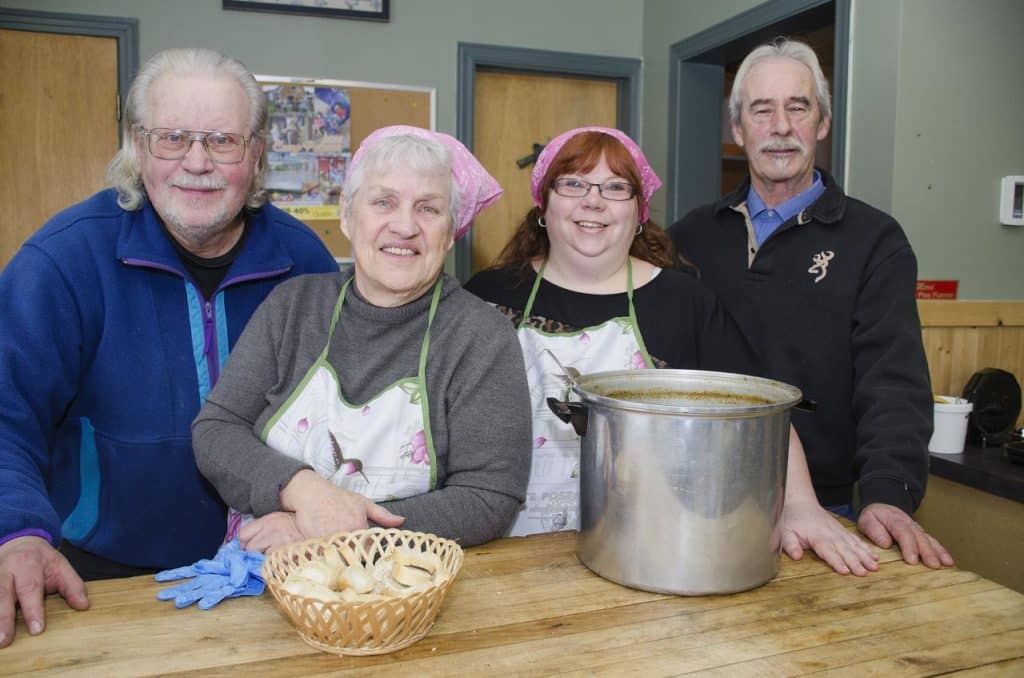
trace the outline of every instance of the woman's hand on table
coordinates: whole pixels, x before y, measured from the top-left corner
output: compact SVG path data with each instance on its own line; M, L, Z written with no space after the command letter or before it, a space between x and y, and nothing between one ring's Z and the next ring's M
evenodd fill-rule
M306 537L298 527L294 513L286 512L274 512L253 520L241 527L238 534L240 546L247 551L265 552L268 550L306 539Z
M14 539L0 546L0 649L9 645L14 641L16 606L20 604L25 622L31 634L35 635L45 630L45 617L44 596L49 593L58 592L73 609L84 610L90 606L84 583L66 559L44 539L36 536L27 536Z
M800 560L805 549L811 549L837 573L861 576L878 569L878 557L861 538L842 526L837 519L814 500L794 501L787 498L780 521L781 541L782 548L793 560Z
M394 514L363 496L338 487L311 470L306 469L298 472L281 491L281 507L294 513L296 526L305 539L328 535L340 532L366 528L371 521L383 527L398 527L404 523L405 518Z
M905 562L916 565L920 559L927 567L935 569L955 564L951 554L904 511L895 506L882 503L872 503L863 508L858 518L857 525L861 532L881 548L890 548L895 542L899 547Z

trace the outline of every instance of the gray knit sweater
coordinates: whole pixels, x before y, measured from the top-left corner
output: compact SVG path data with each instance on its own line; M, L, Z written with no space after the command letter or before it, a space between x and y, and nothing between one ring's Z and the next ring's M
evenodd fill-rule
M524 366L516 334L506 318L445 275L440 303L431 330L426 377L431 426L436 453L437 490L413 497L381 504L406 519L402 528L435 533L471 546L503 535L524 499L531 461L531 412ZM340 273L301 276L278 286L256 311L234 348L215 388L211 391L192 428L197 465L227 503L241 511L259 516L281 509L279 492L299 470L309 467L264 445L257 435L295 388L326 345L332 313L340 290L352 273L350 268ZM363 299L351 284L328 354L348 402L364 402L403 377L415 376L433 290L417 300L397 308L376 307Z

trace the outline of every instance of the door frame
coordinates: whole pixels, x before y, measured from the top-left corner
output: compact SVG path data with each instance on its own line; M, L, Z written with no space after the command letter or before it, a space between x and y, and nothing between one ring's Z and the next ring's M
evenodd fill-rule
M740 59L757 45L769 41L779 34L778 24L785 22L809 23L809 28L831 13L835 29L832 87L832 175L841 186L845 180L848 77L851 0L771 0L672 45L670 55L666 224L674 223L693 208L717 200L721 193L721 110L724 80L724 65Z
M457 103L456 137L472 152L475 116L475 81L477 68L485 68L513 72L611 79L617 83L617 127L641 144L642 61L637 59L460 42L458 46ZM472 229L454 245L455 274L463 283L469 278L472 266Z
M117 47L118 91L118 122L125 108L125 100L132 81L137 73L139 61L138 19L124 17L88 15L24 10L4 9L0 8L0 28L12 30L115 38ZM119 145L121 140L118 133Z

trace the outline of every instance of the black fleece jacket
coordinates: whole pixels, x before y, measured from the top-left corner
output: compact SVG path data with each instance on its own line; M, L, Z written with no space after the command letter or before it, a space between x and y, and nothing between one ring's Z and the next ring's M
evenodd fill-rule
M928 474L928 443L932 429L932 394L915 299L917 268L915 256L901 227L891 216L844 194L831 176L820 171L827 190L814 204L782 225L757 248L745 209L749 178L735 192L710 205L697 208L668 230L681 254L695 264L703 283L710 285L760 351L771 376L799 387L817 406L817 412L793 411L793 422L803 442L818 499L824 506L851 502L854 483L859 483L860 505L883 501L912 514L923 498Z

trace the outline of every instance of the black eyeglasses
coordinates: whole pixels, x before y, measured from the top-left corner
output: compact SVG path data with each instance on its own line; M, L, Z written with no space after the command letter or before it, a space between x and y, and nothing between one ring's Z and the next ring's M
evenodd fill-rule
M176 160L186 156L193 142L200 142L214 162L220 164L238 164L244 159L246 147L252 139L237 133L214 131L156 128L148 130L139 125L138 132L147 139L147 148L150 154L159 159Z
M593 187L597 187L600 195L604 198L616 201L624 201L633 198L636 193L635 187L627 181L621 180L609 180L602 183L591 183L575 177L562 177L554 181L553 189L557 194L566 197L581 198L587 195Z

